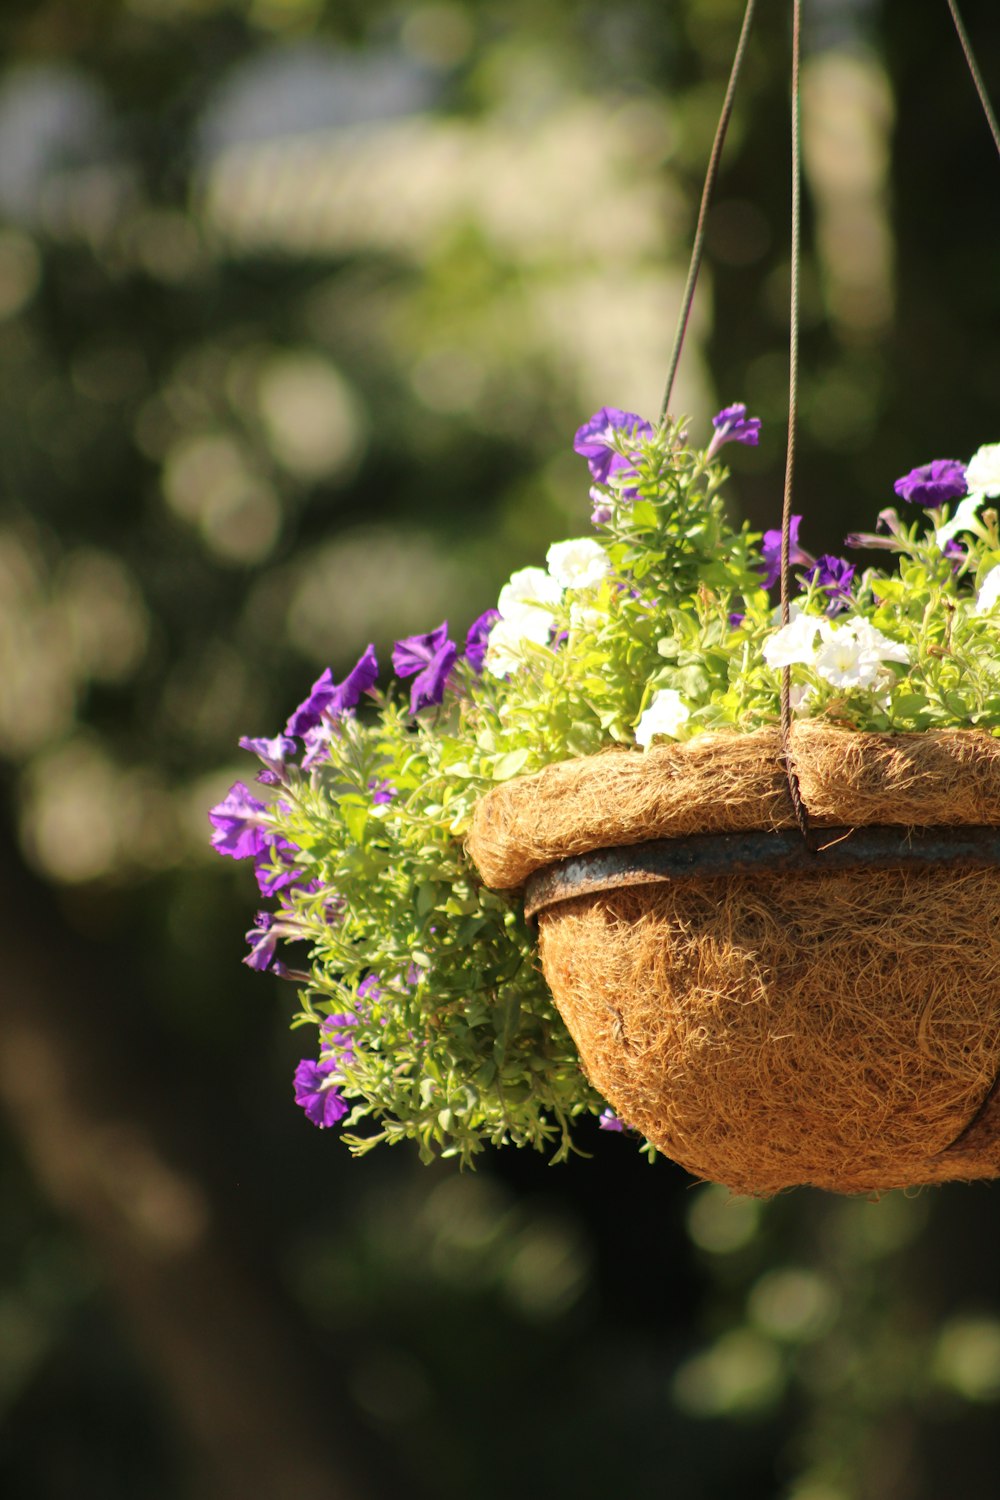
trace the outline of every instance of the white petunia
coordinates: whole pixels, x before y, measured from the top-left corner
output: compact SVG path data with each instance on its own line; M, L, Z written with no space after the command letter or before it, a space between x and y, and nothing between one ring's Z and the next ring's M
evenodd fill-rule
M551 635L552 617L543 610L526 606L509 618L498 620L490 632L484 659L484 665L491 675L503 678L522 666L525 644L531 642L541 645L547 644Z
M816 657L816 632L828 635L830 628L829 623L824 619L798 612L784 625L765 641L762 654L766 663L773 668L781 668L798 663L811 665Z
M645 749L656 735L665 735L675 739L678 730L690 716L690 711L675 689L661 689L656 692L649 705L640 717L635 732L636 743Z
M501 589L498 604L499 613L503 619L508 619L525 606L557 606L562 598L562 586L543 569L536 567L527 567L513 573L508 583Z
M1000 564L992 568L985 576L979 589L972 613L981 614L991 611L997 604L1000 599Z
M968 494L960 502L953 517L935 530L935 540L941 549L961 531L977 530L978 512L984 498L984 492Z
M608 618L607 613L597 608L573 602L570 606L569 616L571 626L578 629L598 630L605 624Z
M813 663L816 673L831 685L839 687L870 688L885 682L886 676L883 665L887 660L907 664L910 660L909 648L904 644L888 638L863 617L854 617L828 630Z
M599 542L592 538L583 537L556 543L549 548L546 558L550 575L562 589L580 589L596 586L609 571L610 565L606 552Z
M966 467L966 482L970 495L978 495L980 499L985 497L994 498L1000 497L1000 442L981 446Z

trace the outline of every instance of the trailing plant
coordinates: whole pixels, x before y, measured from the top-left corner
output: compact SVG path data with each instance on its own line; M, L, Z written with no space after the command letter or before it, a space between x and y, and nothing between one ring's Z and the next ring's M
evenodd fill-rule
M446 624L396 643L393 680L383 689L371 645L340 684L325 670L277 737L240 740L261 762L262 797L239 781L210 815L217 850L253 861L260 892L269 902L248 934L247 964L297 982L302 1004L295 1023L318 1030L318 1053L296 1069L294 1096L315 1126L339 1126L354 1152L413 1137L425 1161L438 1153L469 1163L486 1144L531 1145L559 1159L578 1148L579 1124L595 1116L605 1128L623 1128L581 1072L572 1041L548 993L519 903L484 887L462 845L477 799L499 782L611 746L649 748L711 732L741 733L777 723L782 668L791 667L794 712L859 730L896 732L972 726L1000 733L1000 539L996 512L984 503L1000 494L1000 443L984 447L967 463L936 459L896 481L903 507L882 510L874 533L847 538L847 546L891 553L888 569L806 552L794 517L790 544L800 592L782 626L771 594L780 572L780 534L733 525L726 510L721 452L728 443L757 444L761 424L739 403L717 414L708 446L694 447L682 422L652 426L634 414L605 407L577 432L574 446L590 467L591 533L550 546L545 564L517 571L459 644Z

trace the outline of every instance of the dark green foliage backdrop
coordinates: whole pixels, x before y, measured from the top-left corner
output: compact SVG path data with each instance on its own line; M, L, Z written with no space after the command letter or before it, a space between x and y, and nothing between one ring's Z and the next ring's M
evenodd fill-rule
M241 772L236 737L274 732L320 670L449 616L458 629L492 602L506 574L583 528L588 501L569 435L602 402L656 411L700 181L742 7L734 0L419 4L300 0L8 0L0 17L0 748L4 970L0 985L0 1491L19 1500L211 1496L555 1495L915 1500L988 1493L999 1456L1000 1298L994 1268L1000 1201L988 1185L854 1204L803 1191L768 1205L737 1203L595 1131L592 1159L560 1169L509 1153L471 1177L400 1152L354 1162L291 1104L293 997L240 965L254 900L248 873L209 858L204 812ZM941 0L807 2L807 206L799 504L806 542L818 553L872 522L900 471L1000 439L1000 170ZM737 398L765 417L766 442L738 456L737 501L757 525L775 525L780 502L787 324L787 4L764 4L730 141L681 395L697 422ZM996 94L1000 13L984 0L964 8Z

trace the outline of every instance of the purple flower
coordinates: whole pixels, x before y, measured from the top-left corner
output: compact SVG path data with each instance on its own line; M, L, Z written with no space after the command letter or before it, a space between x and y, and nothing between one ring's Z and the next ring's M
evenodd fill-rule
M621 434L635 439L652 437L652 425L637 415L615 408L603 407L578 429L574 438L574 450L586 458L593 478L600 484L607 484L611 476L631 468L629 460L613 450Z
M373 646L369 645L342 683L334 683L330 669L326 669L313 685L309 695L291 715L285 729L285 734L303 737L318 726L323 718L335 719L356 706L362 695L373 687L378 675L378 665Z
M301 879L303 872L295 862L294 856L300 852L299 847L281 835L270 838L265 849L261 850L255 858L255 874L260 892L263 896L268 897Z
M266 805L253 796L243 782L236 782L230 789L223 801L210 810L208 816L214 828L210 841L220 854L239 859L255 856L267 847L270 837L259 816L267 812Z
M612 517L612 509L607 503L605 494L595 486L592 486L589 493L593 506L590 519L595 526L606 524Z
M240 747L257 755L266 769L257 776L258 780L270 785L281 783L285 780L285 761L297 752L294 739L282 734L272 739L262 738L241 737L238 742Z
M319 1128L327 1128L339 1122L348 1112L348 1105L337 1089L331 1075L336 1073L338 1063L332 1059L315 1062L305 1058L296 1067L294 1078L295 1101L304 1111L308 1119Z
M321 1051L335 1052L338 1056L328 1059L334 1063L353 1060L354 1054L354 1038L350 1028L358 1026L358 1018L353 1012L328 1016L321 1022Z
M372 800L375 805L386 805L392 802L397 794L397 790L388 779L372 777L367 783L368 789L372 794Z
M427 634L408 637L396 643L393 652L393 668L401 679L417 674L411 688L410 713L415 715L421 708L442 703L447 680L458 654L458 647L447 637L447 620Z
M728 616L728 624L731 629L737 629L742 625L746 614L738 612L731 612Z
M359 985L357 991L357 997L371 1002L380 998L382 991L378 976L371 972Z
M246 935L246 940L250 946L251 951L242 961L251 968L260 971L267 970L273 959L279 934L273 930L274 916L269 912L264 911L256 913L256 925Z
M834 614L848 605L851 599L850 589L856 572L855 567L843 559L830 555L821 555L804 576L804 582L813 583L826 592L828 601L827 614Z
M947 459L939 459L917 468L894 482L894 490L902 498L913 503L936 508L951 500L964 496L967 492L965 467L958 461Z
M763 587L769 589L780 579L782 535L781 530L768 530L763 535L761 547L763 566L761 570L764 574ZM813 557L798 545L798 534L802 516L792 515L790 523L790 539L789 556L791 565L811 565L814 561Z
M623 1132L626 1128L623 1121L618 1117L612 1109L609 1107L603 1110L598 1119L599 1129L611 1132Z
M467 632L465 648L465 656L475 672L482 672L490 632L500 617L498 610L492 608L487 610L474 621Z
M714 433L706 455L710 460L725 443L733 441L752 446L758 446L762 419L747 416L747 409L744 403L737 403L723 409L712 418Z

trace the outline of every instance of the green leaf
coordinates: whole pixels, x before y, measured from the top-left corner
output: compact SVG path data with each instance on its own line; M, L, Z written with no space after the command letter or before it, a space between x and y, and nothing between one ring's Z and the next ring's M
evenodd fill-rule
M530 751L524 747L501 755L494 764L492 774L493 780L498 782L509 780L521 772L530 758Z

